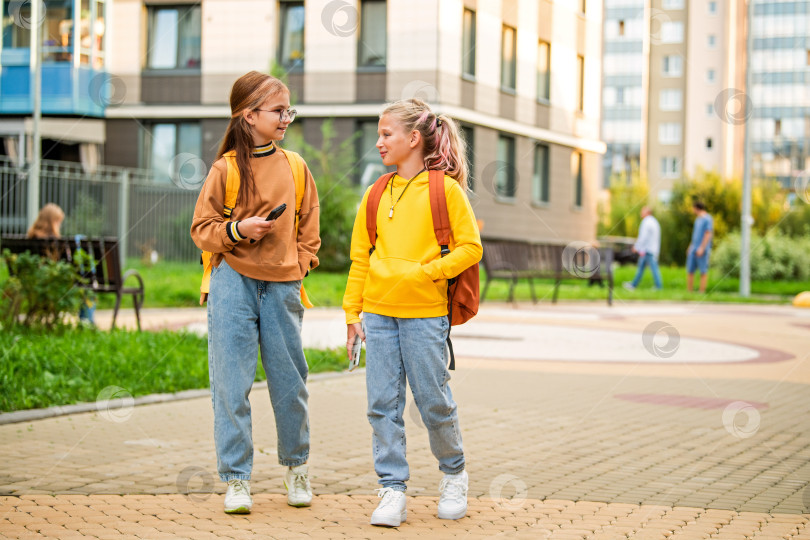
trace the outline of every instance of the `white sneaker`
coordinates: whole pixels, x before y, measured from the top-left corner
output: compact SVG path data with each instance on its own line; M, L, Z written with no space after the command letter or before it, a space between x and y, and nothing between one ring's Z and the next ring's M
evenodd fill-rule
M286 473L284 481L285 486L288 492L288 505L296 507L306 507L311 505L312 497L312 493L310 483L308 477L308 468L306 463L295 467L289 467Z
M462 518L466 515L467 507L468 475L466 470L456 474L446 474L442 480L439 488L441 493L438 505L438 517L441 519L450 519L454 520Z
M230 514L246 514L250 513L252 506L252 498L250 494L250 482L246 480L234 479L228 481L227 491L225 496L224 511Z
M391 488L382 488L378 490L378 496L382 498L378 506L372 514L370 524L378 526L397 527L407 519L406 497L404 492L395 490Z
M623 286L626 290L631 291L633 291L637 288L631 284L633 283L631 282L623 282Z

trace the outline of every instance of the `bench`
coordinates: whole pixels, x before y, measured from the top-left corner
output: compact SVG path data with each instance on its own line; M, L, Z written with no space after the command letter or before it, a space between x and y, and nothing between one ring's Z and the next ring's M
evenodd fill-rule
M528 279L533 302L538 303L533 284L533 279L554 279L555 283L552 303L556 303L561 280L572 279L588 279L590 285L597 284L603 287L607 280L607 303L612 306L613 287L614 283L612 270L613 250L609 248L592 248L583 242L581 246L586 249L577 249L579 245L566 248L563 244L533 243L515 240L491 239L484 238L482 264L486 273L486 282L480 299L483 303L491 281L495 279L504 279L510 281L509 301L514 302L514 290L519 279ZM591 255L595 255L596 250L599 255L599 264L594 268L595 262L589 260Z
M75 260L79 248L89 255L94 263L91 268L83 268L79 264L79 271L86 282L79 285L98 294L116 294L116 302L111 326L114 328L122 297L126 295L132 295L138 330L141 331L140 312L144 299L144 281L136 270L128 270L122 274L118 240L114 237L88 238L79 237L78 244L75 238L59 237L40 239L28 238L23 235L3 235L0 239L0 251L6 249L13 253L29 252L36 255L78 264ZM138 281L138 286L124 286L129 277L133 277Z

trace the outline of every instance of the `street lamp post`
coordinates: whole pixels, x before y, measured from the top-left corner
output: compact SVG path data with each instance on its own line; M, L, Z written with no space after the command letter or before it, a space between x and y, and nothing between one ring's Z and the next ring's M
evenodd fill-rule
M41 8L44 8L44 2L34 1L31 4L31 55L30 66L32 78L33 101L32 122L32 152L31 161L28 173L27 199L27 217L29 225L33 223L39 211L41 155L41 134L40 130L41 108L41 91L42 67L41 63L42 39L40 32L40 26L44 13L41 13Z
M751 193L752 189L751 172L752 163L751 156L751 122L746 121L744 132L744 164L741 225L740 271L739 292L742 297L750 297L750 257L751 227L753 220L751 214L752 202ZM745 96L750 97L752 90L752 75L751 70L752 64L751 59L753 39L753 30L754 0L748 0L747 4L746 63L746 85ZM744 99L743 108L747 105L748 99ZM743 114L748 113L744 110Z

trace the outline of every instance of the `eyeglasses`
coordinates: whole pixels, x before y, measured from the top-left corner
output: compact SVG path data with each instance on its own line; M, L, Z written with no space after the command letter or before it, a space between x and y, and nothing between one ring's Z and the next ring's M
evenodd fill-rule
M297 114L297 110L293 108L288 108L290 109L275 111L271 110L259 109L254 109L257 111L261 111L271 113L277 113L279 116L279 121L283 122L286 117L290 123L296 118Z

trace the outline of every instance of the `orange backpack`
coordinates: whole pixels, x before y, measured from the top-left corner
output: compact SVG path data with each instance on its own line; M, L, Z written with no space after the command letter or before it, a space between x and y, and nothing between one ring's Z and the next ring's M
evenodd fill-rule
M477 314L479 306L479 266L477 262L464 270L457 276L448 280L448 316L451 327L465 323ZM429 170L429 196L435 236L440 247L442 257L450 253L449 244L451 231L444 187L444 171ZM389 173L380 177L374 184L369 194L366 210L366 226L372 247L369 253L373 252L376 247L377 233L377 211L383 194L389 182L396 173ZM450 362L449 369L454 369L455 361L449 330L447 340L450 352Z

